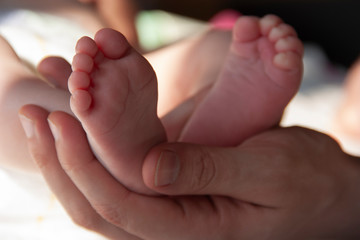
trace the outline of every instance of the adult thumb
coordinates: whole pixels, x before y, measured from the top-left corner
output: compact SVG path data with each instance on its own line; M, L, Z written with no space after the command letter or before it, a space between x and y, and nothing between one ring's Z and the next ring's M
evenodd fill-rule
M231 186L235 186L228 181L237 181L238 173L238 167L236 163L235 151L231 148L225 148L209 147L197 145L181 143L166 143L153 148L145 158L143 166L143 178L146 185L153 190L160 193L170 195L202 195L206 194L223 195L228 195L232 193Z

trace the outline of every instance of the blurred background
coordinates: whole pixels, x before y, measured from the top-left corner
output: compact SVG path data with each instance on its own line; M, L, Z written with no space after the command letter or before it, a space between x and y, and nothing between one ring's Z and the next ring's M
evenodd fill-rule
M159 9L200 20L207 21L220 11L224 9L231 9L236 10L245 15L251 15L262 16L269 13L277 14L286 22L295 27L300 37L304 41L317 43L323 48L330 60L348 66L357 58L360 51L360 0L223 0L219 1L215 0L183 0L179 1L157 0L138 0L147 9Z

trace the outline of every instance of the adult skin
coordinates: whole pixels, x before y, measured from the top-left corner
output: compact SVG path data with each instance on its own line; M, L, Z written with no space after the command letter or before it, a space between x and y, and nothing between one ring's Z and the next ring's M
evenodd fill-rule
M81 125L71 116L62 112L49 113L45 110L33 105L22 107L20 113L27 118L26 129L30 151L41 172L52 190L75 223L113 239L176 239L350 239L358 239L360 235L359 225L360 217L360 159L346 154L333 139L323 134L307 129L298 127L273 129L253 137L234 148L217 148L179 143L168 143L154 147L146 157L143 168L144 182L152 189L165 195L156 197L140 195L129 191L112 177L96 159L92 153ZM184 111L183 115L188 115L192 111Z

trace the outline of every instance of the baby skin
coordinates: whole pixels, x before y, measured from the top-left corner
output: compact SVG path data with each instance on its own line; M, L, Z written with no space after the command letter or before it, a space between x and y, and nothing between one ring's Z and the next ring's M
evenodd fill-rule
M128 44L122 34L109 29L103 29L96 34L94 40L86 37L79 40L73 62L73 72L69 80L69 89L71 93L71 107L74 113L79 119L88 135L89 141L97 157L112 174L117 179L130 189L140 193L151 194L143 182L141 172L144 157L153 146L166 141L166 133L157 114L157 85L156 76L150 64ZM227 146L240 144L246 137L277 124L281 118L284 109L297 90L302 76L302 61L303 47L294 30L275 16L269 15L261 19L254 17L240 17L233 30L233 38L228 55L217 81L204 100L196 110L186 125L180 140L195 143Z
M302 64L303 46L294 29L283 22L278 16L268 15L261 19L254 17L243 17L239 19L233 30L233 39L223 68L217 80L209 93L195 111L185 127L180 138L181 141L217 146L234 146L238 145L247 138L253 135L278 124L282 116L283 110L297 91L301 81L303 69Z

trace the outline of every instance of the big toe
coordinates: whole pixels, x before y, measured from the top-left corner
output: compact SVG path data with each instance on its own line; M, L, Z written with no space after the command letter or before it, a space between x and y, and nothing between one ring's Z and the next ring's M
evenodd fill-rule
M234 27L233 32L234 39L239 42L247 42L255 40L260 37L261 33L259 23L259 18L250 16L243 16L238 19Z
M130 47L130 46L123 34L112 29L106 28L99 30L96 34L94 39L98 46L106 57L113 59L117 59L122 57L127 51Z

